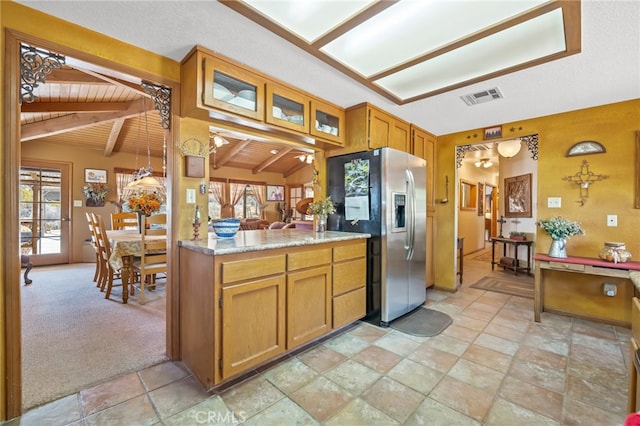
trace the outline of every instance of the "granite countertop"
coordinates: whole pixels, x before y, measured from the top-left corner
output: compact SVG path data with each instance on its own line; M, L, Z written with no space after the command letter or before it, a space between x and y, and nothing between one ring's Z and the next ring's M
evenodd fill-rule
M640 272L638 271L633 271L629 273L629 275L630 279L634 285L636 289L636 290L640 291Z
M201 239L197 241L189 240L179 240L177 245L206 254L219 255L239 253L273 249L326 243L358 239L365 239L372 236L366 233L359 233L332 231L327 231L323 233L317 233L311 230L297 229L253 230L239 231L234 238L222 239L218 238L214 232L210 232L207 239Z

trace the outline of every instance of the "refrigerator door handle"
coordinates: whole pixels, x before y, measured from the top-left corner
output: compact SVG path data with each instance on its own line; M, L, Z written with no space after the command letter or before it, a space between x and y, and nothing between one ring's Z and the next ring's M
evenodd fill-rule
M407 201L409 214L407 219L408 225L408 230L405 238L406 260L410 261L413 257L415 237L415 220L416 215L415 194L415 182L412 170L406 169L407 183L408 181Z

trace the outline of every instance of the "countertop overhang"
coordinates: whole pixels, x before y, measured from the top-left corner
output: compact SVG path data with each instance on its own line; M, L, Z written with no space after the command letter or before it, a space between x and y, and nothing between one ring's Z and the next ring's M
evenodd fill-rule
M372 234L334 231L327 231L323 233L317 233L312 230L307 230L293 229L261 230L252 230L240 231L232 238L219 239L214 232L209 232L207 239L193 240L179 240L178 245L207 255L222 255L257 251L319 244L360 239L370 238Z

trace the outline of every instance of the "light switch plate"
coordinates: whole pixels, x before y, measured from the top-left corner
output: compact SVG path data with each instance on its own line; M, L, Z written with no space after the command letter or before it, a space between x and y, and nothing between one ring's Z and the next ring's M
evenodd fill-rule
M82 207L83 205L83 201L81 200L74 200L73 205L75 207Z
M547 202L547 207L550 208L561 208L561 198L559 197L548 197Z
M186 191L186 203L189 204L195 204L196 202L196 190L192 188L187 188Z

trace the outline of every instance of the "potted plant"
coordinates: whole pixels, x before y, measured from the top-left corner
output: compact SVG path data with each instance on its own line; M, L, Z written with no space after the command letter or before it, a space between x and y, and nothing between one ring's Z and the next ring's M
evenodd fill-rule
M575 235L585 235L585 231L581 227L579 223L575 221L570 221L559 216L546 220L541 220L537 222L553 240L549 252L549 256L554 257L567 257L565 248L566 244L566 239Z
M516 231L512 231L510 232L510 236L509 238L516 241L526 241L526 233L524 232Z
M328 214L335 213L336 210L330 196L323 199L310 203L307 208L307 213L315 216L317 220L316 225L314 228L317 232L322 232L326 231L326 223Z
M105 198L109 191L108 185L105 183L86 183L83 188L83 193L86 200L85 205L89 207L99 207L104 206L105 202Z

